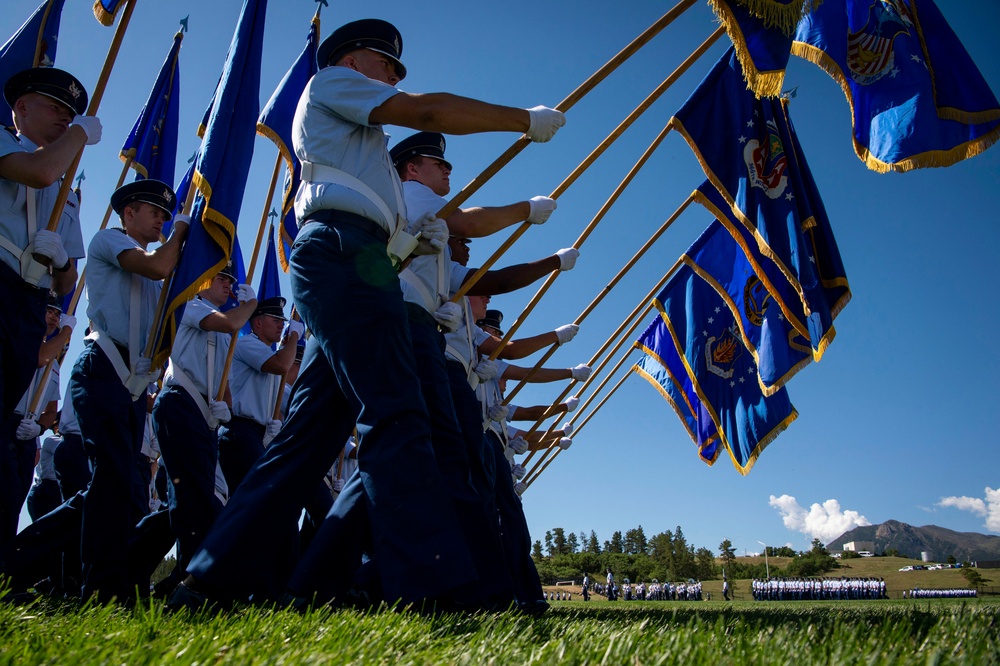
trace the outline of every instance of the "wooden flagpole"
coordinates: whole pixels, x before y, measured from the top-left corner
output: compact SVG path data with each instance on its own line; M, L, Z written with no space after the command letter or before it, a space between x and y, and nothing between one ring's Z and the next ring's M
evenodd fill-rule
M725 33L721 27L710 36L627 117L575 168L549 196L557 200L621 135L720 37ZM474 272L463 284L451 301L458 302L471 288L533 224L524 222L505 240L489 259ZM598 218L584 233L580 242L585 241L601 218Z

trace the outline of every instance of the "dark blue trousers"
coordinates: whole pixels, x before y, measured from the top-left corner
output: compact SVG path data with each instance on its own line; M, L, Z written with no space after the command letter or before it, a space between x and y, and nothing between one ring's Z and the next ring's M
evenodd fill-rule
M520 602L533 602L543 599L543 591L534 561L530 558L531 540L520 497L515 493L509 464L503 452L504 446L494 432L486 432L488 447L494 456L496 473L495 486L495 496L500 519L501 536L514 582L516 598Z
M0 422L6 422L11 416L18 403L28 388L37 366L39 349L46 332L45 313L47 292L25 283L19 275L4 263L0 263L0 288L3 294L5 315L0 318Z
M35 438L26 441L17 439L16 430L23 416L17 413L13 413L0 427L0 503L0 541L4 546L4 551L0 555L0 561L6 558L1 556L6 554L11 542L16 535L20 513L32 483L37 448Z
M84 448L82 436L74 433L62 433L63 440L56 449L53 455L53 463L63 502L77 493L85 490L91 481L92 473L89 460ZM72 407L64 405L63 409Z
M158 395L152 412L154 429L159 443L163 462L168 478L168 509L171 528L176 538L178 567L184 571L214 522L220 508L219 502L215 495L215 474L218 456L218 445L216 431L210 429L194 399L181 387L165 385Z
M233 494L251 468L263 454L265 449L263 442L265 427L250 419L234 416L227 424L221 425L218 432L219 448L219 463L228 486L230 497Z
M204 586L232 594L251 586L274 587L266 578L281 535L296 523L304 497L329 469L357 423L360 439L358 460L372 548L387 598L407 602L444 595L451 589L475 579L475 571L434 458L426 406L423 401L398 279L385 253L385 236L373 223L349 214L331 212L335 219L305 223L299 233L290 256L293 296L305 323L313 333L281 433L247 476L188 569ZM336 524L346 518L341 494L310 546L311 551L330 542L323 533L340 529ZM306 580L303 587L313 590L313 583Z
M53 479L42 479L38 484L33 483L30 488L27 497L27 507L29 515L34 522L57 507L62 503L58 482Z
M133 595L133 582L127 574L126 555L130 529L148 512L148 501L143 501L142 480L137 476L136 461L140 454L146 415L146 400L144 396L134 402L104 352L96 343L88 343L76 363L70 376L69 391L83 438L84 447L94 470L90 485L86 492L83 513L81 552L84 574L84 597L95 595L102 601L110 600L112 596L130 599Z

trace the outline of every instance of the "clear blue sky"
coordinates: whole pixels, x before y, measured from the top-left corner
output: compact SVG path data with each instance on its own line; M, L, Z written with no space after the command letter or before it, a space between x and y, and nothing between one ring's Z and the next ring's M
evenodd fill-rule
M950 168L882 175L867 170L851 148L849 107L835 82L810 63L793 58L784 87L799 86L790 111L836 232L855 298L837 320L838 336L823 360L797 375L788 388L801 417L765 451L748 477L741 477L724 456L711 468L703 464L673 412L652 388L638 377L631 377L523 498L533 538L558 525L574 532L595 530L601 540L640 524L648 536L681 525L691 543L712 549L728 537L741 552L760 550L759 542L805 548L814 534L828 541L850 524L850 510L875 524L891 518L917 525L935 524L960 531L987 532L985 516L938 504L945 496L985 500L985 488L1000 488L1000 461L995 420L1000 374L996 332L1000 327L996 305L1000 148ZM402 30L408 76L401 87L410 92L447 91L516 106L554 105L670 7L669 3L569 1L382 3L375 9L331 0L321 19L323 37L342 22L372 16L391 20ZM238 0L152 2L140 0L101 108L105 141L84 153L84 239L94 233L121 168L117 154L144 101L181 17L191 15L181 54L182 113L177 177L198 143L194 130L214 89L241 5ZM548 144L531 146L469 201L472 205L502 204L549 192L715 28L708 5L697 4L569 112L567 126ZM548 330L573 319L704 177L681 137L671 134L584 246L577 269L560 277L521 332ZM558 210L544 227L532 229L502 260L502 264L530 260L569 246L727 45L725 37L560 198ZM566 367L586 361L710 220L707 212L693 205L549 363ZM69 0L64 11L57 62L92 88L113 33L93 20L90 0ZM310 0L285 0L269 6L261 92L263 103L301 49L314 5ZM940 7L995 91L1000 90L1000 58L994 42L1000 4L940 1ZM515 135L494 134L449 139L455 192L511 144ZM259 137L238 230L245 252L251 249L276 149ZM833 499L840 507L787 525L769 498L787 495L805 510ZM38 4L37 0L7 0L0 24L0 38L10 35ZM511 323L535 290L529 289L493 300ZM522 391L518 404L548 403L563 386ZM475 242L472 262L483 261L503 237ZM69 364L82 348L78 333L70 351ZM388 128L395 142L411 131Z

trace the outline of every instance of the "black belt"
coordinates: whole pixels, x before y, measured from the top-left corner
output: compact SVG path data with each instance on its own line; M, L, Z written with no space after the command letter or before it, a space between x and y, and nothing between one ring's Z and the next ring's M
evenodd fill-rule
M366 232L374 236L384 244L388 244L389 234L379 224L360 215L344 211L329 209L324 209L313 212L305 218L303 225L312 222L319 222L333 226L350 226Z

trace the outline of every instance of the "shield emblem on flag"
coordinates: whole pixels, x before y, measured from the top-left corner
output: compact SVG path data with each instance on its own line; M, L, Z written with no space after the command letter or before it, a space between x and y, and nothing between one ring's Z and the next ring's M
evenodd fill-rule
M848 33L846 61L854 81L861 85L868 85L878 80L894 68L893 42L899 34L909 34L908 26L912 25L907 8L896 0L875 0L870 7L866 24L860 31Z

